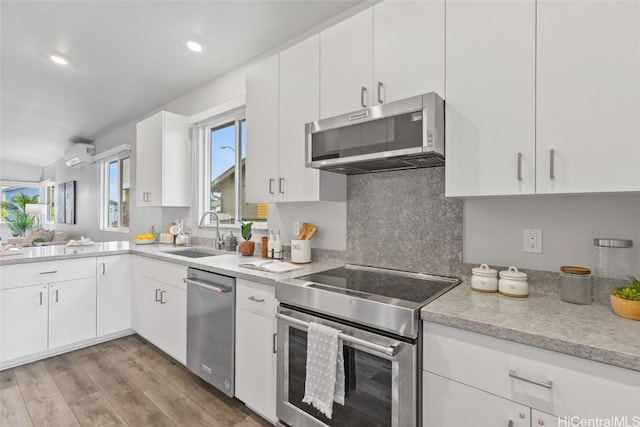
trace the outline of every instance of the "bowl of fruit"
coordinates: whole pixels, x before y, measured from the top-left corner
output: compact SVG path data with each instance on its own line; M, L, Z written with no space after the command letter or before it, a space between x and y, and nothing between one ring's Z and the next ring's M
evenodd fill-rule
M154 244L156 241L155 234L151 233L147 233L145 234L137 234L135 238L135 243L138 244Z

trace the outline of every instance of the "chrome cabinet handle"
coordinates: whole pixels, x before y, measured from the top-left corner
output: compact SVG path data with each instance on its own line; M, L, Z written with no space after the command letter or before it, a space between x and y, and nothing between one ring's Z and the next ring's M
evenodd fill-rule
M383 83L380 81L378 81L377 92L379 105L383 103L382 96L381 91L382 93Z
M273 179L269 179L269 194L275 194L273 188L274 183L275 185L275 180Z
M549 389L553 388L552 387L552 381L542 381L525 377L518 375L515 370L511 369L509 372L509 376L512 378L516 379L536 385Z
M252 301L256 302L261 303L265 301L264 299L259 299L253 296L251 296L247 298L251 301Z
M151 202L150 198L151 192L148 192L147 195L147 202Z
M56 303L59 302L59 292L57 288L55 291L55 301Z
M105 275L105 270L106 268L105 263L100 264L102 265L102 274Z
M161 291L160 296L160 303L162 304L166 304L166 300L164 300L164 296L166 293L166 291Z
M367 88L363 86L361 88L361 105L363 108L367 108L367 106L365 98L367 92Z
M284 194L284 178L279 178L279 193Z
M58 272L57 270L53 270L55 271L50 271L40 272L41 275L50 274L54 274Z
M39 293L39 305L43 305L43 293L41 290Z
M514 424L513 420L509 420L508 423L508 427L513 427L514 425Z
M273 336L273 347L272 352L273 354L277 353L277 333L274 333Z
M158 294L160 290L159 288L155 290L155 302L160 302L160 297L159 299Z
M555 169L554 165L555 161L555 151L556 150L552 149L550 151L550 179L555 179L555 173L554 169Z
M517 153L517 179L518 181L522 181L522 153Z

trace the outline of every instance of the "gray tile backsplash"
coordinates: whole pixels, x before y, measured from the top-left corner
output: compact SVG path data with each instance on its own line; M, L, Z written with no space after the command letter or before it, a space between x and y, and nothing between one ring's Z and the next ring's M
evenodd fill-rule
M347 180L347 262L356 264L450 276L461 276L463 269L462 251L463 221L463 200L445 198L445 171L443 167L366 174L349 176Z

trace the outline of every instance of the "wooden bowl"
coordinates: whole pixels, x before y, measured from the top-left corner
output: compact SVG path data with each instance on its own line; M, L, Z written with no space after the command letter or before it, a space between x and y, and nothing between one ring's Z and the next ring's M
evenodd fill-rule
M612 308L615 313L619 316L634 320L640 320L640 301L628 300L611 295L610 299Z

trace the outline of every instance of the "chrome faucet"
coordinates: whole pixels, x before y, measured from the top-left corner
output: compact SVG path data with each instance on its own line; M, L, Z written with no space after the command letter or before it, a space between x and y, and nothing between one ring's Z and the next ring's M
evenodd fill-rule
M223 242L220 236L219 229L219 218L216 212L212 211L206 211L202 216L199 221L198 228L203 228L204 226L204 221L208 214L209 215L214 215L216 219L216 236L215 247L216 249L220 249Z

